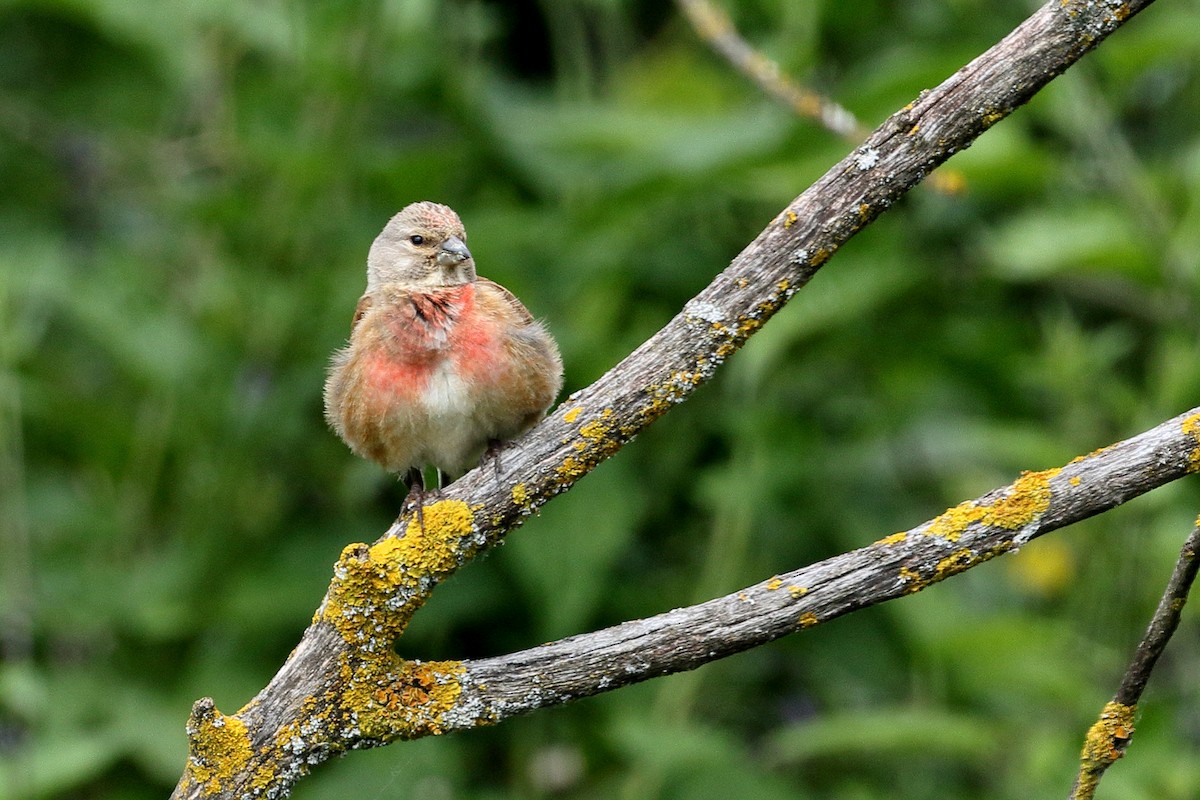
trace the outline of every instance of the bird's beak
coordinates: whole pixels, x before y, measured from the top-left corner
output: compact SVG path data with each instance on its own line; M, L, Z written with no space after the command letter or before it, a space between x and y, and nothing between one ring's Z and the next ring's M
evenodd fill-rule
M455 236L450 236L446 241L442 243L441 248L437 256L438 263L444 266L454 266L471 258L471 254L465 243L459 238Z

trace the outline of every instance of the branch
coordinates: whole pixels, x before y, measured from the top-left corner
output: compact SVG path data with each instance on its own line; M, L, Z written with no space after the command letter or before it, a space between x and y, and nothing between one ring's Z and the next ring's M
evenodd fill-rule
M727 14L708 0L676 0L678 5L698 35L737 70L769 95L790 108L798 115L814 120L827 130L854 143L861 141L869 133L850 111L824 95L799 85L790 79L775 62L749 44L739 34Z
M1200 406L1135 437L1074 460L1060 469L1024 473L1013 483L955 507L932 520L864 547L761 582L725 597L501 657L463 662L459 680L464 688L455 705L472 713L446 715L446 728L469 727L666 674L683 671L830 620L850 612L916 592L1018 547L1034 538L1102 512L1190 472L1200 471ZM1152 663L1157 654L1145 655L1139 647L1139 661ZM1170 634L1152 626L1162 645Z
M755 48L742 37L727 14L710 0L675 0L699 37L743 75L768 95L789 108L799 116L813 120L830 132L856 145L867 137L868 131L850 111L827 96L799 84L790 78L774 60ZM966 180L957 170L943 169L928 177L929 185L937 191L950 195L963 192Z
M1088 731L1082 753L1080 770L1071 794L1071 800L1092 800L1103 772L1125 753L1134 732L1133 722L1139 700L1157 661L1177 627L1191 587L1200 568L1200 516L1183 547L1168 584L1144 635L1113 699L1104 707L1098 720Z
M350 544L339 559L331 586L297 647L268 686L235 715L222 715L208 698L197 702L188 724L189 758L174 798L280 796L312 766L339 752L486 722L530 708L503 708L507 695L492 694L506 679L474 664L403 661L391 647L434 587L474 556L493 545L549 499L570 486L703 383L848 240L952 154L964 148L1152 1L1142 0L1119 4L1052 0L994 47L890 118L858 148L788 206L750 245L667 325L593 385L575 394L495 462L470 472L423 510L424 525L416 525L409 509L374 545ZM869 604L866 594L857 597L831 567L861 570L858 558L901 556L892 569L873 574L880 583L854 590L896 596L970 567L996 552L974 549L983 528L1020 520L1010 546L1071 519L1052 497L1093 498L1095 513L1196 466L1196 432L1170 436L1171 445L1143 464L1141 476L1110 484L1091 480L1069 490L1046 472L1013 485L1013 500L998 496L958 507L929 525L930 539L956 543L949 551L925 551L922 538L906 535L803 571L803 581L830 585L829 605L792 615L793 627ZM626 645L631 673L649 676L643 641L634 636ZM732 651L712 643L713 653L686 648L681 669ZM523 692L535 695L538 683L529 678ZM1200 431L1200 415L1188 423Z

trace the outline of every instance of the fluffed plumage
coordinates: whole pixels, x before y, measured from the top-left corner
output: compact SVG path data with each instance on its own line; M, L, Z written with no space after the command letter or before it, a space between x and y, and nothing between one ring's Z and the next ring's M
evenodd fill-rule
M368 286L355 311L349 344L334 354L324 390L325 414L330 425L355 453L398 473L429 465L456 476L475 466L489 445L514 438L538 422L562 388L562 362L552 337L511 292L494 282L477 276L461 220L448 206L423 201L408 206L390 220L371 248L368 260Z

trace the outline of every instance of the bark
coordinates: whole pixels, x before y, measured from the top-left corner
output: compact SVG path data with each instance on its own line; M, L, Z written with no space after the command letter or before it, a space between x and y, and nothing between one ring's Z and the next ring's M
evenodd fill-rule
M849 239L948 158L1033 95L1151 1L1122 3L1051 0L994 47L892 116L863 143L794 201L666 326L590 387L573 395L524 438L454 484L424 510L420 526L409 508L377 542L345 547L326 596L297 647L268 686L235 715L223 715L206 699L197 702L188 724L189 758L174 798L281 796L314 765L336 753L480 724L668 672L686 669L862 607L906 594L955 574L1044 532L1106 509L1200 466L1200 412L1194 412L1060 470L1033 474L910 531L711 602L505 657L466 663L404 661L394 654L392 644L435 586L605 459L702 384Z

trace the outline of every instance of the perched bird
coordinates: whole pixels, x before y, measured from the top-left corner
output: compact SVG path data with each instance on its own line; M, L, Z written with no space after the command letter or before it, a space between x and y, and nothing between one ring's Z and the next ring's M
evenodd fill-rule
M422 466L432 466L456 477L477 464L485 452L531 428L545 413L562 387L562 362L553 338L512 293L493 281L478 276L460 217L448 206L417 201L393 216L370 247L367 264L367 287L355 310L349 343L333 355L324 389L325 417L333 429L355 453L397 473L407 473L412 494L423 492Z

